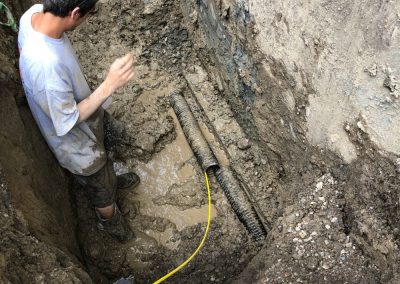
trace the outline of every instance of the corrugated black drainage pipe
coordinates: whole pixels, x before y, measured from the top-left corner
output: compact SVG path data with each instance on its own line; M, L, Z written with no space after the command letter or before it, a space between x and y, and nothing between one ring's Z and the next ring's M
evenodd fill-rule
M235 213L251 235L257 240L264 239L267 233L255 210L237 178L235 176L229 167L220 168L219 164L215 156L203 135L195 118L183 95L179 92L173 92L170 99L170 103L175 112L183 130L185 136L202 168L206 172L210 170L214 171L218 181L232 208Z
M234 174L230 167L223 167L215 171L217 179L221 186L223 191L227 198L233 210L240 220L245 226L252 236L257 240L261 240L266 236L266 232L263 225L260 220L248 197L244 191L240 183Z
M185 136L203 170L206 171L210 168L214 167L218 168L219 164L214 154L210 148L201 131L199 126L188 105L185 99L181 93L177 92L173 92L171 95L171 99L170 102L175 112L183 130Z

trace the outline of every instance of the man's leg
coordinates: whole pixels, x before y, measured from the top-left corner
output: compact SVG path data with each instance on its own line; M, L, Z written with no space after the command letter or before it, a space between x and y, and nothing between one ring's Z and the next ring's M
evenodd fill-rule
M121 241L127 241L133 238L134 235L126 221L115 203L117 186L117 178L113 169L112 161L108 160L105 166L93 175L89 176L76 176L77 179L84 187L90 202L95 209L99 220L99 228L107 232L112 236Z

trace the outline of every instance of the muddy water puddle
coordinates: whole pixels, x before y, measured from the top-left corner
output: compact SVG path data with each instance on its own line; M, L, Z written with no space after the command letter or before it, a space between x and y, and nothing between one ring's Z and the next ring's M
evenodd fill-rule
M189 160L193 160L193 154L185 138L177 120L172 110L169 111L177 127L177 138L160 152L154 155L151 161L147 163L139 163L135 169L142 181L138 188L135 197L140 203L140 207L139 211L141 215L163 218L167 219L176 225L176 230L181 231L185 228L201 223L207 222L207 205L198 206L183 210L177 205L166 204L164 205L158 205L153 202L154 199L165 196L169 192L174 195L174 186L179 185L186 184L186 188L190 188L194 191L206 191L204 183L199 183L199 177ZM171 227L162 232L150 229L144 232L157 240L159 244L171 249L176 249L179 244L178 242L169 242L174 233ZM212 219L217 216L217 209L212 205ZM190 198L190 195L181 198Z

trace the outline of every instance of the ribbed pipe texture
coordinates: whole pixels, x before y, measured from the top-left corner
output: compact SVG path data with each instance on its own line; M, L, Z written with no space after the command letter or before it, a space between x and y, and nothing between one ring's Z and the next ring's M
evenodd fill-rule
M266 232L256 212L238 180L235 176L232 170L228 167L220 167L215 173L218 181L231 206L233 210L240 220L245 226L249 232L255 239L259 240L265 238Z
M218 162L214 154L210 148L201 131L198 124L189 107L185 99L181 93L177 92L173 92L171 95L171 100L170 102L175 112L183 130L185 136L203 170L203 171L207 171L209 168L218 166Z
M196 120L191 111L191 110L182 94L178 92L172 92L170 102L182 127L184 134L201 166L204 171L213 170L221 187L233 210L250 234L257 240L265 239L266 233L263 225L258 216L252 204L232 170L228 167L220 168L219 164L215 156L203 135Z

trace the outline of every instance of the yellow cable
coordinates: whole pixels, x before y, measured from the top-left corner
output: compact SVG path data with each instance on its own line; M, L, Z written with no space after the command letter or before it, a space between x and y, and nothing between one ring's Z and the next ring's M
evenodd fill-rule
M191 256L180 265L176 268L164 276L153 283L153 284L157 284L162 282L180 270L190 262L199 251L203 245L207 237L210 225L211 217L211 198L209 182L207 173L205 171L204 173L208 196L208 216L206 230L202 240L197 248Z

